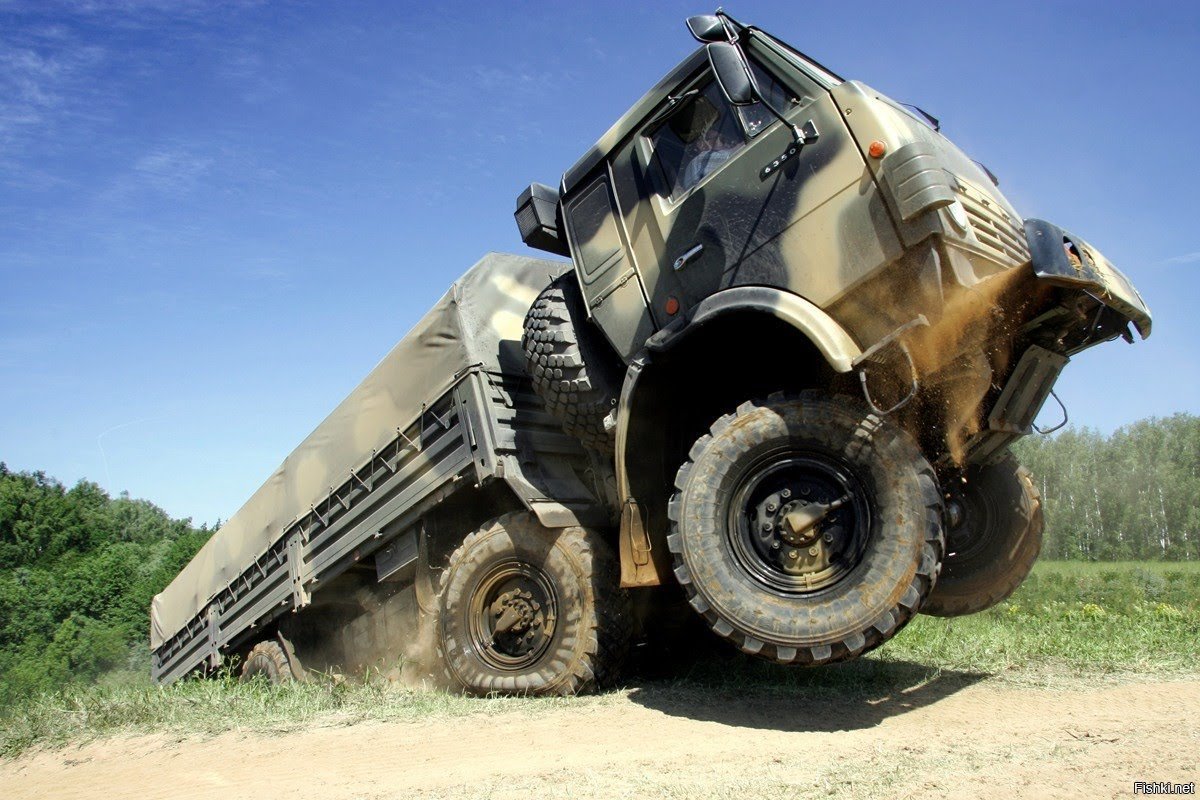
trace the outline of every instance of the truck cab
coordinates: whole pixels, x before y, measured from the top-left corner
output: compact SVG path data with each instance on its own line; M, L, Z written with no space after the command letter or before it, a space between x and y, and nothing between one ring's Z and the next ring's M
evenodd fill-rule
M917 594L928 599L940 569L947 598L958 575L969 602L942 602L943 613L969 613L1000 601L1021 582L1037 552L1029 543L1022 563L984 579L993 555L1015 539L1040 542L1040 502L1007 448L1029 432L1070 355L1102 341L1150 335L1150 312L1131 282L1086 241L1048 222L1022 218L1000 191L997 178L948 140L934 117L834 73L781 39L719 11L686 22L701 46L653 87L564 173L557 190L535 183L518 197L517 221L525 244L571 257L571 285L553 288L559 307L535 304L537 320L525 337L533 380L569 431L585 431L596 449L612 453L621 506L622 579L625 586L651 585L708 571L714 554L688 556L686 542L723 537L732 553L738 525L775 533L745 535L743 569L772 594L805 597L834 589L817 577L864 556L807 540L818 524L790 510L791 535L779 539L781 494L750 495L705 533L688 533L686 506L718 486L692 487L698 467L713 450L749 406L784 419L825 419L838 407L854 407L913 443L934 479L940 544L915 559L937 562ZM789 638L750 632L712 591L682 581L693 606L749 653L776 642L775 660L819 663L830 657L825 645L791 647ZM845 508L854 492L819 466L792 467L794 489L828 493L826 513ZM853 652L858 634L833 643L832 653ZM919 602L902 614L893 607L878 619L907 619ZM805 436L793 430L779 447L796 447ZM862 469L842 462L830 474ZM990 513L1002 495L1009 510ZM745 618L765 613L761 602Z
M518 221L527 244L571 257L589 324L621 367L667 361L666 353L703 327L737 319L721 338L741 344L744 363L769 344L781 320L804 341L792 349L795 372L824 373L821 382L854 372L872 404L883 409L919 398L907 389L952 381L958 393L964 357L987 385L1004 384L1035 339L1062 357L1135 328L1144 338L1150 331L1150 313L1131 282L1091 245L1049 223L1023 219L999 190L997 179L944 136L936 119L857 82L844 79L774 36L722 14L689 19L689 30L703 45L666 75L565 172L557 191L535 184L518 201ZM1041 388L1004 418L1005 436L987 437L987 416L1000 396L982 397L939 423L941 443L957 461L985 459L1012 441L1013 423L1026 433L1062 363L1041 359ZM966 317L1000 303L1022 306L1012 313L1032 317L1056 309L1040 326L1043 334L982 348L980 339L997 331L965 335ZM714 48L734 49L751 87L750 97L732 99L713 58ZM756 389L784 388L789 380L764 381L749 379ZM1079 324L1069 331L1050 330L1070 318ZM772 357L769 372L787 369ZM721 365L722 382L729 381L728 365Z

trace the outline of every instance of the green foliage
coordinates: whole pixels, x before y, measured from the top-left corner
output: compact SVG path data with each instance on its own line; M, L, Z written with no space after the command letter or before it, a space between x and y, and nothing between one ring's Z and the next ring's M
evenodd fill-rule
M194 529L187 521L173 520L151 503L123 496L114 500L94 483L81 482L69 490L43 473L13 473L0 462L0 706L25 695L92 680L113 669L128 666L133 652L141 663L135 668L148 669L146 641L149 602L191 558L212 532L205 527Z
M1126 426L1105 437L1090 429L1069 428L1052 438L1028 437L1014 448L1020 458L1033 472L1044 501L1047 542L1042 554L1051 558L1093 561L1137 560L1200 561L1200 475L1200 416L1178 414L1164 419L1148 419Z

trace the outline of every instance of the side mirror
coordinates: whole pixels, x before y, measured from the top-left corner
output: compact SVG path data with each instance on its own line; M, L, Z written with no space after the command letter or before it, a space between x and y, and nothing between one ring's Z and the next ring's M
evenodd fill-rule
M743 55L736 46L727 42L713 42L706 45L706 52L717 81L725 97L733 105L738 106L753 105L756 101L753 82Z
M727 40L728 36L724 25L716 15L699 15L690 17L686 20L686 24L692 36L702 43L722 42Z

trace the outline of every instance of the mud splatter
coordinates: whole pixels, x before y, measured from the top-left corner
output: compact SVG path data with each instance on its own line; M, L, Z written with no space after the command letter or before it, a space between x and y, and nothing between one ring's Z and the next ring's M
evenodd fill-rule
M1036 294L1030 291L1028 269L1015 268L989 278L969 288L959 287L948 292L940 317L930 326L915 330L906 340L924 391L923 401L902 419L911 428L938 428L947 454L955 464L961 465L966 457L968 442L983 426L982 411L988 395L1008 373L1013 347L1013 340L1030 304L1036 302Z

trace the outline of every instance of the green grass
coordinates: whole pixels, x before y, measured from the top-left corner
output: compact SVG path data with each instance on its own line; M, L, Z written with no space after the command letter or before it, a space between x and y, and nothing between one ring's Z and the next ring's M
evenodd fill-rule
M883 650L890 657L942 665L948 668L994 672L1017 669L1078 672L1163 674L1196 671L1200 649L1200 563L1114 563L1042 562L1011 599L982 614L947 620L920 617Z
M809 670L781 667L726 653L699 659L662 680L633 679L629 688L596 697L542 700L523 698L472 699L438 692L402 689L376 676L352 682L321 675L305 683L281 687L239 684L227 675L211 680L187 680L165 688L148 685L144 676L111 676L95 686L66 688L21 702L0 712L0 757L15 757L32 747L55 747L107 736L158 732L176 735L212 735L231 730L278 731L317 725L341 725L364 721L396 721L503 712L543 713L548 710L624 701L625 696L639 702L676 706L708 702L713 695L754 697L787 693L796 699L845 702L886 713L887 703L901 696L930 702L962 685L984 679L1043 682L1107 676L1116 680L1140 675L1166 679L1200 674L1200 564L1160 563L1095 564L1042 562L1012 599L983 614L951 620L919 617L885 647L849 664Z

